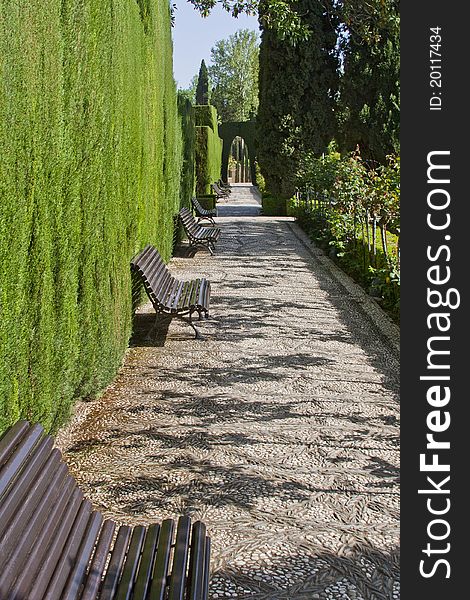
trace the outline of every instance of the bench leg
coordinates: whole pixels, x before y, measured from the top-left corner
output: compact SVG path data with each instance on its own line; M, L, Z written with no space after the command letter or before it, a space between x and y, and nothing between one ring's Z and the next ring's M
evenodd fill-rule
M187 318L180 316L178 317L182 320L189 324L193 329L195 333L195 335L194 339L203 339L199 332L192 321L192 312Z
M199 317L198 321L203 319L203 317L208 320L209 316L209 310L201 307L197 309Z

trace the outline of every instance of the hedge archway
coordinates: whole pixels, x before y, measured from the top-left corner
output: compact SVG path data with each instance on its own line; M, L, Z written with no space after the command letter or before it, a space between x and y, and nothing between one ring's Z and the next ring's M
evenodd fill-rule
M219 126L219 135L223 140L222 163L222 181L228 181L228 167L231 148L233 140L238 136L244 139L248 148L251 176L252 183L256 186L256 171L255 164L257 156L256 123L255 119L243 122L226 122Z

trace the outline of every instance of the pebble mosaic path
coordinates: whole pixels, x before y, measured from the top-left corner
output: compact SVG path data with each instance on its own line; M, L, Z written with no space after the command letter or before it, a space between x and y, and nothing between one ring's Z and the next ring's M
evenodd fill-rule
M181 279L205 274L212 283L211 318L198 326L204 340L194 340L190 327L179 321L161 321L149 336L155 317L149 304L141 308L136 317L135 333L118 377L101 398L78 405L70 424L60 432L57 441L83 491L103 513L127 524L147 523L185 513L205 522L212 539L210 600L233 598L257 600L388 600L399 598L399 431L397 330L370 299L313 246L291 218L243 216L237 195L222 207L219 224L223 231L214 258L203 249L191 254L183 248L169 266Z

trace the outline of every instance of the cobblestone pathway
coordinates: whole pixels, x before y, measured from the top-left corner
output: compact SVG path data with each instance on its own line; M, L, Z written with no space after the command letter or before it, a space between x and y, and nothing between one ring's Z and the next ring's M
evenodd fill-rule
M367 314L381 315L357 287L348 283L322 254L312 249L291 219L273 218L220 217L223 232L214 258L202 249L192 257L182 251L171 263L171 269L182 277L204 274L212 281L211 318L199 325L204 341L192 340L192 330L182 322L159 323L156 339L147 337L155 317L148 305L136 317L136 332L118 379L99 400L79 404L71 424L60 432L58 443L85 493L105 514L127 523L143 523L185 513L205 521L213 541L210 597L261 600L374 600L398 598L398 537L399 499L398 476L398 352L386 321L378 326Z

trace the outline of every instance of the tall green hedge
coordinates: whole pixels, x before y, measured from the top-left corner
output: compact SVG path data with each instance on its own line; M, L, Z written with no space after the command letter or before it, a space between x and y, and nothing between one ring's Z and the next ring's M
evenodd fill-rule
M196 191L198 195L203 195L211 193L210 185L221 178L223 140L218 135L217 113L215 107L208 105L195 105L196 137L195 152L196 160Z
M195 187L195 113L194 108L190 100L186 98L183 94L179 93L178 98L178 105L181 121L181 125L183 141L183 160L181 178L181 206L191 207L191 199L194 195Z
M219 180L221 176L222 152L222 140L213 131L210 127L196 127L196 191L198 195L210 194L211 190L211 184Z
M182 142L173 75L169 6L166 0L17 0L0 0L0 431L21 416L41 423L51 431L64 421L75 398L95 395L111 381L120 364L130 336L132 316L129 259L148 242L155 243L166 260L172 249L173 216L179 209Z

